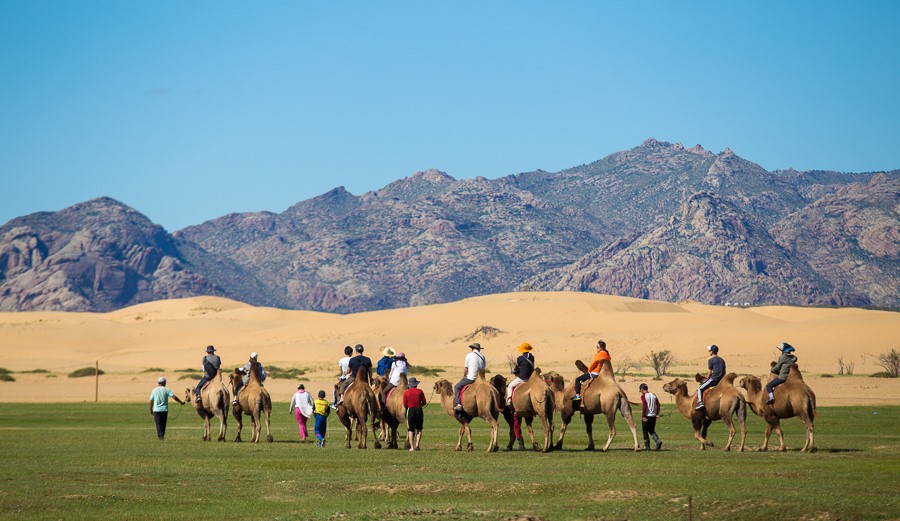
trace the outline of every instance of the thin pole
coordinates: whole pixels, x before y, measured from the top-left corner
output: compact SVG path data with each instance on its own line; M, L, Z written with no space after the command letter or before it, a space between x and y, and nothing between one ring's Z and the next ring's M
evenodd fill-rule
M692 521L693 518L692 513L692 496L688 495L688 521Z
M99 386L99 361L95 361L95 402L98 402Z

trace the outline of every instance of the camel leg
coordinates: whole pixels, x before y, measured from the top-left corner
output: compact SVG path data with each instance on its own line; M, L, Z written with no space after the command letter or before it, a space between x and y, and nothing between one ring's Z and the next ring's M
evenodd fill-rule
M376 415L372 413L371 418L371 427L373 435L373 444L375 449L383 448L381 442L377 437L375 424L376 419ZM395 443L396 446L396 440Z
M465 430L467 438L467 446L466 450L469 452L474 452L474 444L472 434L471 426L471 422L467 422L465 425Z
M768 448L769 439L771 435L773 428L773 424L767 421L765 430L763 443L759 449L761 451L765 452Z
M497 439L498 437L499 425L497 419L492 417L491 415L484 419L490 424L491 428L491 440L488 448L486 452L496 452L498 449L498 443Z
M733 420L730 415L728 416L723 416L722 419L729 431L729 434L727 442L724 448L724 451L730 451L732 441L736 433L736 430L733 424Z
M252 435L251 439L251 443L258 443L261 429L260 420L260 412L257 410L252 413L251 418Z
M561 415L561 421L562 423L559 434L559 437L554 448L556 450L562 450L563 446L563 442L566 430L574 414L570 415L567 417L564 411Z
M708 438L708 429L711 425L712 421L704 417L702 431L701 435L704 440L705 444L710 447L715 447L714 443Z
M533 417L527 417L525 418L527 430L534 451L539 451L540 449L535 441L533 429L532 425Z
M780 445L778 450L782 452L786 452L786 446L784 440L783 431L781 427L780 426L780 422L774 426L775 433L778 435Z
M204 430L203 441L210 441L211 437L210 417L208 414L204 416Z
M513 449L513 445L515 441L515 432L513 424L515 420L513 414L507 411L503 413L505 419L508 425L509 429L509 442L506 449L507 451L511 451Z
M700 450L706 450L707 445L711 445L705 437L706 429L708 427L708 423L705 422L705 419L702 419L695 415L691 418L694 431L694 438L701 442Z
M800 417L806 427L806 443L802 451L812 452L816 452L816 448L814 444L814 424L812 420L808 414L804 414Z
M583 413L585 424L586 431L589 442L585 450L588 451L594 451L595 449L594 441L593 436L593 425L594 415L592 414Z
M746 435L747 431L746 422L746 402L741 401L738 407L737 412L737 418L740 425L741 433L741 438L740 445L738 451L743 452L745 448Z
M634 451L641 451L637 436L635 423L633 418L630 403L625 399L620 400L620 412L628 425L633 437Z
M228 415L227 411L219 414L218 418L220 422L220 426L219 433L217 441L224 442L226 438L227 424L227 419Z
M547 418L542 415L538 415L541 422L544 435L544 441L541 452L546 453L550 451L552 440L552 425L548 423Z
M457 451L461 451L462 449L461 442L462 444L462 438L464 434L465 430L465 423L461 422L460 421L460 425L458 433L458 441L457 445L455 449Z
M243 425L242 424L242 412L240 409L236 409L233 414L237 422L237 432L236 437L234 441L237 442L242 442L241 434Z
M275 440L274 439L270 431L270 425L271 409L266 409L265 411L266 419L265 426L266 424L267 436L267 442L271 443Z
M615 416L616 412L614 408L613 410L606 414L606 416L608 427L608 438L606 443L602 450L604 452L608 450L616 434L615 421Z

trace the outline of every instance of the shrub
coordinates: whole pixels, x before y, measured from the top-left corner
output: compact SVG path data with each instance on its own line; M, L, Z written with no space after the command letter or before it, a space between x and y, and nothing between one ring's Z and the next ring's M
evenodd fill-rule
M269 366L265 368L267 378L280 379L296 379L306 373L308 369L302 368L283 368L276 366Z
M819 377L824 378L834 378L834 375L830 374L823 374Z
M24 371L20 371L20 373L25 374L45 374L50 373L50 371L45 369L39 369L41 368L37 369L36 369Z
M0 381L9 382L14 382L15 378L8 372L0 372Z
M194 368L188 368L184 369L177 369L172 372L181 373L199 373L203 372L199 370Z
M644 359L654 370L656 374L656 378L661 378L667 371L669 366L674 362L675 358L674 353L667 350L663 350L659 352L655 352L651 350L650 354L645 356Z
M845 361L843 357L838 357L837 362L838 362L839 370L838 375L853 375L855 367L855 362Z
M410 365L409 367L408 374L413 375L427 377L439 376L441 373L445 372L445 369L435 367L419 366Z
M891 350L876 357L875 364L883 368L890 378L897 378L900 374L900 352L896 349L891 349Z
M101 369L98 370L94 367L85 367L74 371L68 374L68 377L73 378L93 376L99 372L100 376L106 373Z
M164 369L156 367L152 367L154 368L149 368L142 371L140 372L143 373L159 373L164 372Z
M880 372L879 372L871 374L870 377L875 378L896 378L891 373L884 371Z

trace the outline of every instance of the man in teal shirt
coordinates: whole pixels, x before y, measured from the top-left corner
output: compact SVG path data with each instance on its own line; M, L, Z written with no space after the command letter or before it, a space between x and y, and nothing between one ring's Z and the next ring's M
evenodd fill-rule
M170 397L183 406L184 402L176 396L170 389L166 387L166 378L161 376L158 380L158 386L150 394L150 412L154 419L159 441L164 441L168 411L168 400Z

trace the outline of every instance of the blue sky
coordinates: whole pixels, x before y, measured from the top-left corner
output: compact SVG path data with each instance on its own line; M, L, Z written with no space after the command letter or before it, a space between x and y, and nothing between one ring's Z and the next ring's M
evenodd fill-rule
M438 168L457 178L496 177L540 168L553 171L593 161L653 137L719 151L726 146L769 169L787 168L864 171L900 169L900 2L305 2L33 1L0 1L0 176L3 192L0 221L107 195L131 205L171 231L234 211L280 210L341 185L357 195L428 168Z

